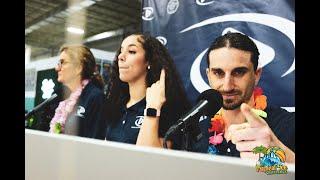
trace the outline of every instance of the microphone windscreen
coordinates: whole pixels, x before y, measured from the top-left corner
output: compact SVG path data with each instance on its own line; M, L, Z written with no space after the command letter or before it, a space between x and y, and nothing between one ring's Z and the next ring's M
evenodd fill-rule
M201 101L202 100L207 100L208 102L208 104L204 110L204 115L211 117L218 112L221 108L223 104L223 99L221 94L216 90L212 89L208 89L200 94L197 100L197 102Z

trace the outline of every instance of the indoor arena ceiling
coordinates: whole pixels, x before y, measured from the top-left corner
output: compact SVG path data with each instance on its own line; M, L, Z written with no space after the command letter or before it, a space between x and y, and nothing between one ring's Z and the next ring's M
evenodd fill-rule
M114 49L119 43L119 39L125 31L132 30L140 30L141 26L141 0L58 0L25 0L25 41L26 45L31 47L32 51L31 55L31 59L40 56L49 55L56 55L58 50L61 45L68 42L72 42L72 38L79 38L90 47L110 51L114 51ZM70 33L67 29L71 27L84 29L84 33L82 35ZM104 37L96 37L97 34L104 35Z

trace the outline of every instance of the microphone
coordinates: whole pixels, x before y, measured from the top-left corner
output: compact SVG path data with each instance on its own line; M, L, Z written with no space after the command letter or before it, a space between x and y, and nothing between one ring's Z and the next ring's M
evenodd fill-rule
M36 112L42 109L49 104L59 96L55 93L51 96L51 97L47 99L40 104L38 105L29 112L26 114L25 115L25 120L26 120L32 115Z
M170 136L175 132L179 130L185 126L187 126L191 123L199 123L197 122L192 122L194 121L198 121L200 116L203 115L207 115L205 116L211 117L219 111L222 106L223 102L223 99L221 94L216 90L212 89L208 89L200 94L197 100L198 102L188 113L178 120L178 122L169 128L165 135L165 139Z

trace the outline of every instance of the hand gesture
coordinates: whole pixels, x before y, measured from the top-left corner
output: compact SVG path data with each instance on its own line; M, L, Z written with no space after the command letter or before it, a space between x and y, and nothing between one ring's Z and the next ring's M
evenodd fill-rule
M246 123L229 125L231 126L228 129L228 135L227 139L231 139L232 143L236 145L236 149L240 152L240 157L243 158L258 159L258 154L253 154L252 150L256 147L261 145L267 148L272 146L272 138L274 135L267 123L266 124L265 120L255 114L247 104L243 103L240 108L247 121Z
M159 80L151 85L151 87L147 88L146 95L146 108L150 108L148 107L154 108L160 111L162 106L165 102L166 101L165 90L165 71L163 68L161 71L160 78Z

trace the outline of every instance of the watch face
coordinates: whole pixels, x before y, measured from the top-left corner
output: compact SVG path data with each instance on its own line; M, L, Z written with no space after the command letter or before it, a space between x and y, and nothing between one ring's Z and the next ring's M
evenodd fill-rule
M157 110L153 108L148 108L146 114L147 116L151 116L156 117L157 114Z

